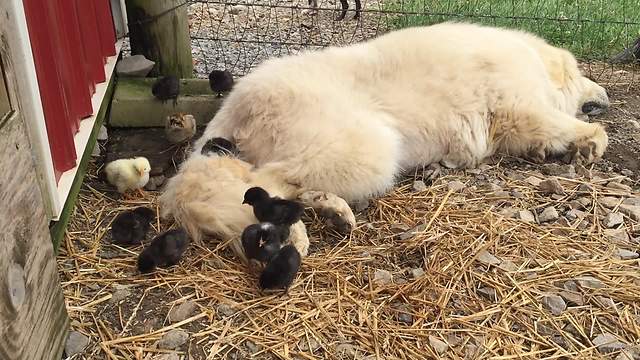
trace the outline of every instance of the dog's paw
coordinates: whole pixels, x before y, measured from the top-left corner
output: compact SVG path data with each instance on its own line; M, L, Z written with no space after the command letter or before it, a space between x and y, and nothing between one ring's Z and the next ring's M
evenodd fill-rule
M319 191L308 191L300 195L298 199L306 205L318 210L319 214L326 218L328 224L333 227L338 231L342 233L349 233L356 225L356 220L352 210L345 200L333 194Z
M581 165L585 165L593 163L601 159L605 152L608 144L608 136L600 124L589 124L595 127L595 130L591 136L581 138L569 144L565 158L564 158L566 162Z

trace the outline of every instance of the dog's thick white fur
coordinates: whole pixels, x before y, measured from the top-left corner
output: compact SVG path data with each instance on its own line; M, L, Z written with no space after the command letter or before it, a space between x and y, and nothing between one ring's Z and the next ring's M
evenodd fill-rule
M566 154L576 162L591 162L601 157L609 142L602 125L577 120L585 103L607 108L609 101L605 90L582 75L572 54L528 33L461 23L444 23L432 26L410 28L389 33L369 41L345 47L334 47L266 61L249 74L239 79L177 175L169 181L161 200L162 214L172 216L198 240L206 233L235 238L246 226L256 221L249 206L241 204L245 190L258 184L273 194L287 198L298 198L332 216L335 224L355 225L353 214L345 202L368 198L388 191L402 170L437 162L449 167L473 167L498 151L543 161L550 154ZM201 155L200 151L206 140L220 136L236 142L244 160ZM299 242L302 249L308 242L305 235ZM238 243L234 240L236 252L242 256Z

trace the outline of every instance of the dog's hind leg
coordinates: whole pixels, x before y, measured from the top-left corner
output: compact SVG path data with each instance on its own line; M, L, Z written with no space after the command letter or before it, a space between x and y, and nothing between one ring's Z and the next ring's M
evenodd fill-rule
M320 191L305 191L299 195L297 199L305 205L318 211L320 215L326 218L328 223L342 233L349 233L356 225L356 220L353 212L346 201L334 194Z

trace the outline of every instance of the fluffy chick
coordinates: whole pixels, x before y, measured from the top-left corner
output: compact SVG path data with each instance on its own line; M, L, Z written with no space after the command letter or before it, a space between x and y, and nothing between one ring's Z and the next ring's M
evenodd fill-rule
M170 75L169 76L165 76L156 80L152 86L152 94L163 103L170 99L174 100L173 102L174 108L177 104L177 100L180 90L180 83L177 77Z
M150 223L155 217L155 212L147 207L139 207L133 210L129 210L118 214L112 223L111 231L112 233L113 243L121 245L129 245L140 244L144 239L150 227Z
M137 262L138 268L141 273L147 273L158 267L172 266L178 263L189 244L189 239L186 233L183 229L174 229L165 232L154 238L150 245L141 252Z
M177 113L167 116L165 123L165 134L169 142L176 144L178 143L182 143L191 139L196 134L196 121L194 115L182 113Z
M209 139L201 149L201 154L207 156L213 154L222 155L237 156L239 153L237 148L234 143L226 139L219 137Z
M209 83L211 88L213 92L217 94L217 97L222 97L221 92L227 92L231 90L234 84L234 80L232 75L229 71L225 70L213 70L209 75Z
M289 226L279 226L266 222L258 224L253 224L245 228L241 236L242 244L247 258L256 260L262 262L267 262L280 250L282 242L286 241L289 235Z
M292 245L287 245L280 249L280 250L269 262L261 274L259 280L260 289L285 289L286 292L295 278L298 271L301 265L301 257L296 248Z
M151 167L149 161L144 157L135 157L137 158L123 159L119 159L108 163L105 167L106 178L109 183L117 188L118 192L123 194L128 190L136 190L142 195L141 189L148 183Z
M304 211L303 205L299 202L282 199L275 197L270 197L267 191L259 187L254 187L246 190L244 197L243 204L248 204L252 206L255 217L261 222L269 222L275 225L291 225L299 221Z

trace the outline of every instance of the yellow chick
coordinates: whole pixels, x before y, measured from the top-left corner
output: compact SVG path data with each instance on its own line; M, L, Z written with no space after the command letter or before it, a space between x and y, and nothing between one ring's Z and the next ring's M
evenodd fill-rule
M144 157L135 157L137 158L123 159L119 159L111 162L106 165L105 170L106 176L109 183L117 188L118 192L124 194L128 190L137 190L142 196L143 194L141 189L148 183L151 167L149 161Z
M182 113L176 113L167 117L165 123L165 133L168 140L172 143L182 143L191 139L196 134L196 121L193 115Z

